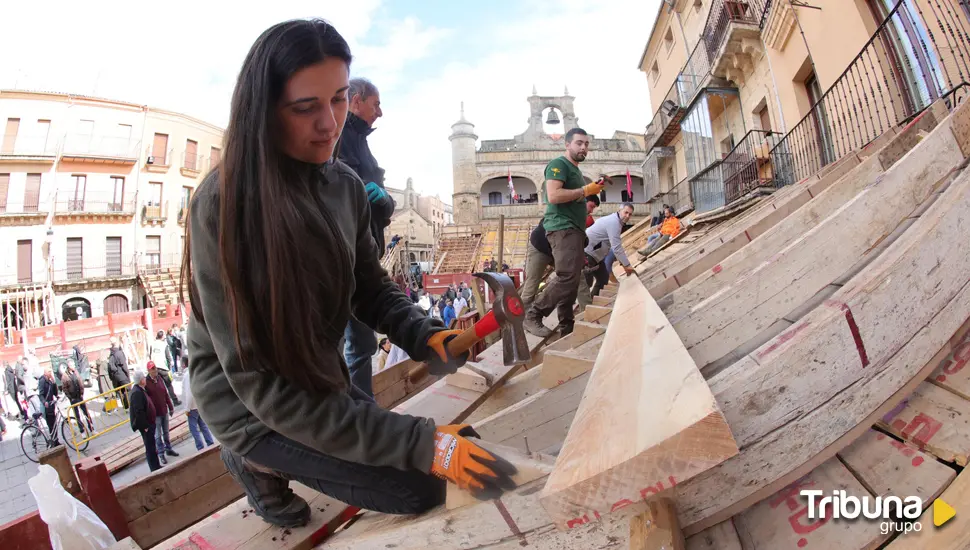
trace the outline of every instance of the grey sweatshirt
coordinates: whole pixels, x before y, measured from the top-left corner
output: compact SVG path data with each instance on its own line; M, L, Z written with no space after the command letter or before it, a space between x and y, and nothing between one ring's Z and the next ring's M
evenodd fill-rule
M370 465L429 471L432 462L435 425L432 420L393 413L371 403L356 402L345 392L317 393L274 373L242 367L229 320L220 270L218 241L219 193L218 175L212 173L200 184L190 207L192 272L201 303L191 304L203 312L204 323L192 314L188 334L191 386L200 413L219 442L243 456L262 438L273 431L336 458ZM306 296L325 304L348 299L356 317L407 351L412 358L423 361L429 352L425 342L432 333L443 330L441 323L428 317L396 287L380 266L378 250L370 230L368 202L360 179L344 164L338 161L320 167L319 193L352 258L356 286L345 296ZM331 353L305 368L343 369L344 378L350 379L343 356L335 341ZM306 253L313 253L313 238L307 234Z
M612 248L615 258L624 266L631 266L622 246L621 236L622 230L622 223L617 212L613 214L599 218L593 225L586 229L586 234L589 242L584 252L601 262Z

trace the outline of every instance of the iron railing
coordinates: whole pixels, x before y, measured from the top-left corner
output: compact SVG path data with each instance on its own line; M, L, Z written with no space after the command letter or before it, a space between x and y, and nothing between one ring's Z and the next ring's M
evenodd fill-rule
M761 28L771 4L771 0L715 0L710 9L703 34L706 49L709 59L714 59L725 41L730 23L742 23L756 25Z
M661 199L660 204L672 206L675 215L681 216L694 210L694 203L692 199L690 181L685 177L667 192L661 194Z
M143 203L141 214L143 221L163 221L167 219L168 215L168 201L165 201L161 204L157 201L150 200Z
M704 212L725 206L727 204L722 170L723 166L721 162L716 162L705 169L690 179L690 190L696 212Z
M899 0L837 81L812 105L809 111L771 151L776 176L780 185L798 182L849 153L866 145L885 131L910 119L939 98L946 96L966 83L970 78L970 26L958 3L965 0Z
M52 270L53 281L58 283L115 277L133 277L138 274L134 255L129 254L120 257L110 258L103 257L98 261L94 262L81 258L81 264Z
M723 178L725 190L725 201L729 203L739 198L755 188L774 184L773 168L770 153L776 144L780 135L775 132L760 130L750 130L721 162L722 167L721 174Z
M79 197L74 192L58 193L55 203L55 214L109 214L134 215L135 209L135 199L133 195L117 197L110 193L99 194L89 193Z
M48 134L31 135L29 134L3 134L0 138L0 157L46 156L52 157L56 155L57 144L55 139L50 139Z
M39 194L25 194L24 198L20 201L12 201L8 198L0 198L0 214L12 215L25 213L32 214L48 211L48 204L41 208L40 202L40 198Z
M138 155L139 142L129 138L121 136L100 135L79 133L65 135L62 154L66 156L119 158L126 159L135 159Z
M648 148L667 145L667 140L661 139L668 128L673 124L678 124L685 111L705 82L710 73L711 67L703 37L701 38L660 104L649 125L646 135L646 141Z

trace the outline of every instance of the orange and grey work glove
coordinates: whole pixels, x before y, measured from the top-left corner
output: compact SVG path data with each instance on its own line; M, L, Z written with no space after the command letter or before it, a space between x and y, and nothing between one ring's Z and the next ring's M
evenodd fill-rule
M468 350L457 356L453 356L448 352L447 345L448 341L456 337L463 332L460 330L445 330L434 333L428 339L427 344L434 352L428 360L428 371L431 375L440 376L455 373L457 369L465 364L469 357Z
M587 184L583 187L584 196L588 196L599 195L603 190L605 186L605 182L601 179L599 182L595 182Z
M431 469L431 474L456 484L460 489L468 491L479 500L486 500L498 498L506 491L513 490L516 486L511 476L517 473L516 468L506 460L487 451L469 441L466 437L480 437L469 424L437 426L434 442L434 457Z

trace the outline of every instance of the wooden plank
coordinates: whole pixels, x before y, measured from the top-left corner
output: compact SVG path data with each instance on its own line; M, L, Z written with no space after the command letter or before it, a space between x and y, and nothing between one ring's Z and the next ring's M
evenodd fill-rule
M474 423L475 429L484 439L525 450L527 440L530 449L539 450L564 441L570 425L581 400L589 378L588 373L551 389L544 389L486 418Z
M600 320L612 312L612 308L608 307L593 305L588 305L583 312L582 321L590 323L594 323L602 325L607 324Z
M483 403L470 414L466 421L472 424L476 424L481 420L509 407L538 392L543 390L539 382L542 369L542 364L525 372L517 374L495 390Z
M486 450L492 452L513 464L517 470L516 474L511 477L517 487L547 476L553 469L556 458L538 453L527 453L511 447L507 447L494 443L473 438L471 440ZM465 506L477 504L482 502L467 491L459 489L456 484L448 483L445 507L450 510Z
M801 490L822 490L825 496L831 495L833 491L842 490L848 495L860 498L872 496L866 489L838 459L831 459L793 484L788 486L735 518L735 523L743 548L834 548L873 549L890 537L880 533L879 523L863 520L851 521L834 520L831 507L821 508L816 498L816 507L812 512L816 519L809 519L809 500L799 495Z
M938 386L928 383L923 383L912 394L902 409L892 418L879 424L883 428L897 436L913 443L921 449L934 455L942 460L955 463L960 466L966 466L968 454L970 454L970 402Z
M736 454L738 450L727 424L709 388L667 319L638 279L624 277L615 307L618 322L611 323L582 400L557 461L556 470L550 475L540 500L558 527L565 528L576 525L576 520L594 513L609 514L620 502L641 500L648 490L667 480L685 481Z
M732 520L728 520L711 527L686 539L686 546L687 550L742 550L741 543Z
M630 523L630 539L629 546L630 550L653 550L658 549L685 550L686 544L678 523L676 512L672 501L668 497L649 500L648 511L634 517Z
M950 483L957 474L953 469L937 461L931 456L875 430L869 430L864 436L842 451L838 455L847 468L876 496L916 496L922 499L924 507L930 505Z
M674 301L667 313L698 366L702 367L719 359L773 324L835 280L887 236L925 200L963 159L949 126L946 120L931 134L914 148L905 162L895 164L877 178L854 180L859 189L858 194L829 211L821 221L796 213L780 225L797 224L801 233L778 250L778 240L756 240L744 249L755 252L745 256L744 261L735 261L733 256L721 264L721 271L706 279L707 283L693 287L687 300L676 291L671 295ZM827 191L818 197L818 201L832 207ZM814 201L807 208L816 214L820 205ZM851 215L862 211L866 215ZM963 111L969 118L970 111Z
M483 393L487 390L490 384L483 375L476 372L466 367L460 367L458 371L445 377L445 380L448 385L471 390Z
M600 523L566 532L557 531L539 505L538 490L545 480L539 479L503 495L501 499L450 510L442 507L416 518L370 514L366 514L348 529L337 534L321 546L320 550L354 550L363 549L426 550L430 548L485 548L503 550L527 548L535 550L588 550L592 548L621 548L629 541L629 519L620 513L606 518ZM633 505L627 509L638 514L646 508Z
M911 532L904 535L899 535L892 543L887 546L887 550L965 550L970 539L970 515L965 512L970 509L970 471L964 470L939 498L954 508L957 512L956 516L940 528L934 527L932 506L925 510L919 521L922 529L918 532Z
M775 428L768 437L763 437L744 447L739 456L676 488L678 510L687 535L698 532L741 512L806 474L863 435L873 423L892 411L951 353L954 346L970 333L970 284L941 311L891 358L885 367L833 396L825 394L826 402ZM777 366L791 370L793 362ZM804 375L795 373L793 379Z
M932 374L928 380L970 401L970 369L965 369L970 362L970 340L967 340L957 347L950 358L939 366L937 370Z
M613 298L605 296L599 295L592 297L592 305L602 306L606 307L613 303Z
M220 445L215 445L159 471L154 472L149 475L116 490L116 496L128 522L173 502L188 493L225 474L227 470L220 456L221 449ZM242 491L237 487L233 498L238 498Z
M204 519L189 529L165 540L152 550L234 550L243 548L308 549L325 533L330 532L347 519L343 514L346 505L295 482L290 485L295 493L307 500L311 507L311 519L307 526L300 528L282 529L271 525L252 512L246 498L239 499L220 511Z
M173 501L135 519L128 524L131 535L139 545L149 548L169 537L172 533L176 533L200 520L209 516L213 512L237 500L242 492L240 487L227 472L221 476L192 490Z
M790 243L803 236L821 221L839 209L867 186L877 181L879 175L889 167L883 165L878 155L874 155L861 164L802 207L792 213L756 239L713 267L667 296L670 302L669 308L666 301L661 302L665 312L673 318L679 318L685 315L696 305L715 295L743 274L771 260L774 255ZM952 142L952 133L947 130L940 132L941 123L933 132L938 136L934 141ZM919 127L936 125L934 114L927 110L927 115L920 119ZM910 158L906 164L923 167L919 159Z
M600 336L576 348L565 351L549 351L544 354L543 370L539 380L544 388L553 388L592 370L595 361L603 342L604 337Z

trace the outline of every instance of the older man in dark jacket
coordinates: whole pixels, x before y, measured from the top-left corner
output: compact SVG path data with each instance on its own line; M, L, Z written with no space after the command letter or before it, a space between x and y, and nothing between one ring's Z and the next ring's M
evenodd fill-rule
M146 373L137 370L134 375L134 385L131 391L130 423L133 431L137 432L141 435L146 452L146 456L151 472L162 468L157 455L155 442L156 418L157 412L152 399L146 391Z
M384 189L384 170L380 168L369 148L367 138L373 130L373 124L382 115L379 92L374 84L363 78L351 79L348 94L350 101L349 112L336 150L339 159L348 165L364 182L369 204L371 222L370 228L380 255L385 251L384 229L388 226L395 207L394 202ZM344 353L353 384L369 396L373 396L372 383L372 357L378 351L374 331L352 316L344 332L345 345Z
M130 381L127 358L116 337L111 337L110 342L111 347L109 356L107 369L109 378L114 388L118 388L128 385ZM125 409L129 409L128 393L128 389L122 389L117 392L121 398Z

